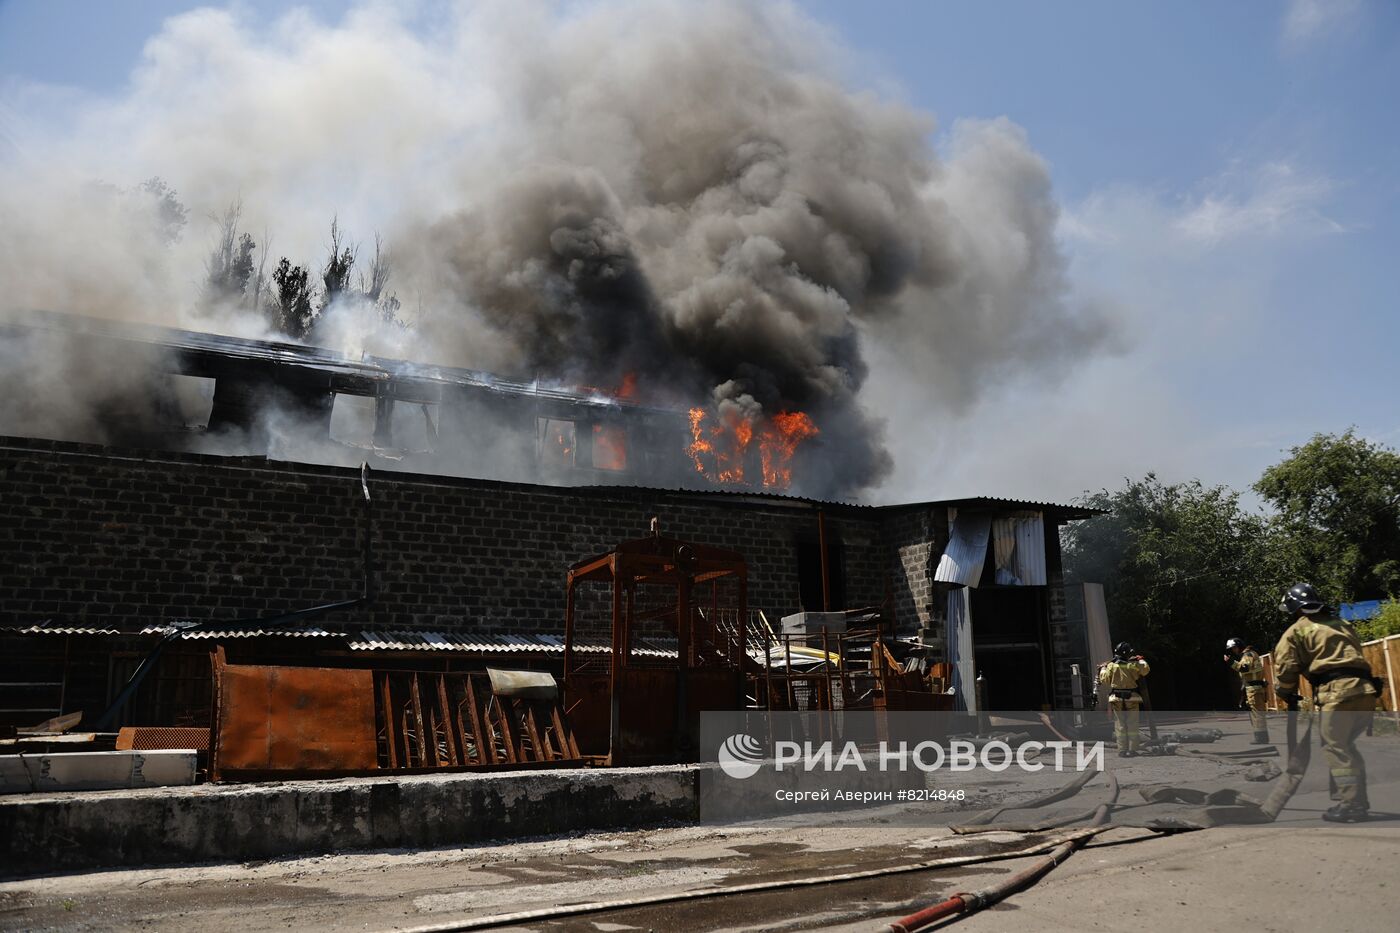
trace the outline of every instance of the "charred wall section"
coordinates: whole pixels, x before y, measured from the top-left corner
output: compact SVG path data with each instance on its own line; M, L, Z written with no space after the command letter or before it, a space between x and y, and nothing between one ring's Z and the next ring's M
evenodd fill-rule
M0 443L0 618L6 626L58 621L130 630L178 619L230 621L355 597L361 588L361 498L358 469L5 438ZM494 632L558 632L562 629L565 570L570 563L646 533L651 516L659 516L665 534L742 552L750 563L749 604L774 616L801 609L797 546L818 536L816 505L799 500L616 487L561 488L402 473L372 473L378 596L374 609L324 620L353 631L355 624ZM895 584L884 512L871 508L826 506L827 538L839 542L848 606L878 605ZM901 628L911 629L914 616L900 610Z

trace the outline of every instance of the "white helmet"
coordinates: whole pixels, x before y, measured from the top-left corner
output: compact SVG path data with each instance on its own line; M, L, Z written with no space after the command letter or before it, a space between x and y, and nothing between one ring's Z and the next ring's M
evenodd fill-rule
M1232 650L1237 647L1242 648L1246 646L1243 640L1239 638L1231 638L1227 640L1225 647L1229 650Z

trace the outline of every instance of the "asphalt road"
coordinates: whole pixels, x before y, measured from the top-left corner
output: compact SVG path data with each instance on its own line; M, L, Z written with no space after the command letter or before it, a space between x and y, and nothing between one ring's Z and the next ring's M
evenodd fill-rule
M34 930L404 930L525 909L888 868L955 854L1017 850L1055 833L956 837L943 827L910 825L896 810L854 814L830 825L759 824L679 827L421 852L354 853L260 863L94 872L0 882L0 928ZM1301 791L1276 825L1236 826L1165 835L1127 827L1099 837L1033 888L955 925L962 930L1171 930L1390 930L1400 925L1400 783L1372 782L1373 808L1397 817L1341 827L1318 820L1327 803L1325 769L1315 762ZM892 919L957 892L985 887L1028 864L1023 859L854 881L617 910L514 927L519 930L876 930ZM1400 767L1400 742L1375 738L1368 751L1379 775ZM1137 784L1161 778L1163 771L1115 761L1129 800ZM1167 763L1184 775L1200 774L1200 761Z

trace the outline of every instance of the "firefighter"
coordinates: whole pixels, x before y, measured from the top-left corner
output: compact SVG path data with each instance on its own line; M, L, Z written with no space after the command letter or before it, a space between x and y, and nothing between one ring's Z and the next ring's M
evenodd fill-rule
M1250 712L1254 744L1270 744L1265 715L1266 703L1266 686L1262 659L1253 646L1246 644L1241 638L1230 638L1226 643L1225 662L1239 675L1246 705Z
M1121 642L1114 648L1114 658L1100 669L1098 683L1109 691L1108 705L1113 717L1115 736L1119 757L1132 757L1137 754L1140 741L1138 729L1139 711L1142 704L1141 683L1151 670L1148 664L1140 655L1135 655L1131 646L1126 642Z
M1296 709L1299 701L1298 684L1300 675L1309 678L1318 712L1322 746L1328 761L1331 797L1337 803L1324 814L1322 819L1335 822L1358 822L1367 819L1369 810L1364 763L1354 741L1370 727L1380 687L1361 651L1360 639L1352 626L1332 616L1314 587L1303 582L1288 589L1278 607L1293 621L1280 639L1273 653L1277 695L1287 702L1290 710Z

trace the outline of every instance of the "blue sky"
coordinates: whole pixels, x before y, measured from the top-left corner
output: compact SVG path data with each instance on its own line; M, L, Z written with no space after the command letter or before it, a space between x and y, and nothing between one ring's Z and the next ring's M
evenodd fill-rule
M1400 249L1400 4L1357 0L1232 3L1200 2L891 2L866 4L810 0L801 5L852 52L842 67L849 81L897 97L937 118L936 146L957 119L1005 116L1026 130L1031 145L1049 164L1062 212L1059 237L1076 290L1114 307L1125 322L1121 353L1091 358L1049 391L1013 384L950 424L896 438L897 489L1066 496L1154 468L1170 479L1192 477L1244 487L1286 447L1352 425L1385 443L1399 444L1397 271ZM41 84L116 95L165 17L199 4L169 1L92 3L75 0L0 1L0 87ZM301 5L332 22L348 4L328 1ZM254 20L280 14L284 4L240 3ZM899 389L888 382L871 386L874 404Z

